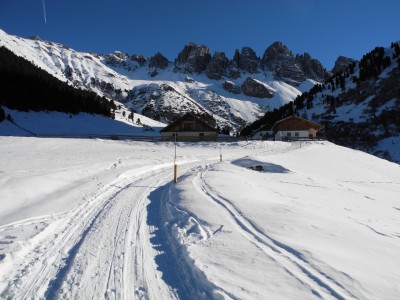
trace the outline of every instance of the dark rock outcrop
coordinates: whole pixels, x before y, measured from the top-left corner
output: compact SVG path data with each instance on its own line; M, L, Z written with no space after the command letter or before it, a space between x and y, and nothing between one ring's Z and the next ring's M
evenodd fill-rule
M326 79L330 76L329 75L325 68L322 66L321 62L317 60L312 58L309 53L305 53L301 55L296 55L295 59L296 61L301 67L305 76L306 77L317 81L321 81Z
M158 71L154 69L155 70L150 71L149 74L151 77L156 77L158 75Z
M125 61L127 60L127 56L123 53L119 51L116 51L112 53L105 56L106 62L108 64L114 65L115 64L121 63L121 61Z
M263 98L272 98L275 92L275 91L266 84L254 79L255 78L248 77L243 83L241 86L241 89L245 95L252 97Z
M168 59L158 52L153 56L150 58L149 63L149 67L152 68L165 69L168 65Z
M116 51L112 53L104 56L105 62L106 64L111 66L116 67L122 68L128 71L133 71L137 69L138 67L142 67L147 61L147 59L142 55L138 54L128 55L130 54L125 54L119 51Z
M260 64L260 60L257 56L253 49L249 47L243 47L240 53L236 49L232 62L232 66L246 71L250 73L256 73L258 70Z
M225 74L229 64L229 60L227 58L224 52L215 52L211 59L211 60L206 69L206 74L208 78L216 80L220 80Z
M298 85L308 77L317 81L322 81L328 78L329 74L319 61L311 57L310 54L306 53L294 56L292 52L284 45L280 42L276 42L268 47L263 56L262 61L263 68L273 72L275 78L280 79L292 85Z
M207 66L211 59L210 51L209 48L203 45L198 45L194 43L189 43L189 45L186 45L183 50L179 53L178 57L175 61L175 71L186 73L199 73L205 70Z
M41 36L36 35L29 38L32 40L38 41L42 41L43 40L39 37Z
M284 45L280 42L275 42L265 50L262 60L263 67L273 72L275 77L293 85L297 85L305 80L305 76L300 65L296 62L295 58L290 50Z
M138 63L140 66L141 68L147 61L147 60L143 55L139 54L134 54L131 56L131 60Z
M336 74L336 73L345 71L346 68L355 61L354 59L345 57L343 56L339 56L335 62L335 64L332 70L331 71L332 74Z
M241 92L241 91L240 87L236 85L231 81L225 81L223 85L223 89L234 94L240 94Z

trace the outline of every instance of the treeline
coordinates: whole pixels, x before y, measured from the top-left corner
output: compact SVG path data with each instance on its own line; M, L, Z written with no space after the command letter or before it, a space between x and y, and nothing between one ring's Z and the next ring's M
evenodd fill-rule
M298 110L305 108L303 107L311 108L313 104L313 100L318 92L320 92L324 89L323 85L317 84L307 92L302 93L301 95L297 96L293 103L288 103L284 105L279 108L272 111L265 112L265 115L251 124L243 128L240 134L242 136L248 136L266 124L274 125L276 122L292 115Z
M379 74L391 64L391 60L389 56L385 56L385 52L383 47L376 47L374 50L363 56L359 64L359 81L361 82L370 79L377 78Z
M96 93L78 89L68 85L66 82L61 81L25 59L16 55L5 47L0 47L0 104L9 108L24 111L56 111L74 114L82 112L98 114L113 118L116 107L113 101L110 101L103 97L98 96ZM4 115L4 111L0 108L0 119Z

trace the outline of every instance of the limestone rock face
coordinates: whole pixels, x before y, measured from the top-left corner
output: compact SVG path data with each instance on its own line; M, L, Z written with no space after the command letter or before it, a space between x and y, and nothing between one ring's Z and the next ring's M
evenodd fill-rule
M150 58L149 63L149 67L153 68L164 69L168 66L168 59L158 52L153 56Z
M189 45L186 45L183 50L179 53L178 57L175 61L175 71L185 73L200 73L206 70L207 66L211 59L211 56L209 48L203 45L198 45L194 43L189 43Z
M224 52L215 52L211 60L206 69L206 74L208 78L216 80L220 80L225 74L229 64L229 61L226 56Z
M225 81L223 85L224 90L225 90L234 94L240 94L241 92L241 88L233 83L232 81Z
M244 94L251 97L264 98L272 98L275 92L275 91L266 84L254 79L255 78L249 77L243 82L242 86L241 84L241 89Z
M332 70L331 71L332 74L336 74L336 73L344 71L347 67L355 61L354 59L342 56L339 56L335 62L335 64Z
M296 62L295 58L290 50L284 45L280 42L275 42L265 50L262 60L263 67L273 72L275 77L293 85L297 85L305 80L305 76L300 65Z
M143 55L139 54L134 54L131 56L131 60L138 63L140 66L141 68L147 61L147 60Z
M265 69L273 72L275 79L282 80L289 84L296 86L298 85L307 78L313 79L317 81L322 81L328 78L329 74L319 61L311 57L310 54L306 53L294 56L292 52L284 45L280 42L275 42L265 50L262 60L262 64Z
M318 81L323 81L321 80L326 79L330 76L329 75L325 68L322 66L321 62L317 60L312 58L309 53L305 53L301 55L296 55L296 61L301 67L305 76L305 77Z
M260 60L257 56L253 49L249 47L243 47L240 53L236 49L232 63L233 67L236 67L250 73L256 73L258 70L260 64Z

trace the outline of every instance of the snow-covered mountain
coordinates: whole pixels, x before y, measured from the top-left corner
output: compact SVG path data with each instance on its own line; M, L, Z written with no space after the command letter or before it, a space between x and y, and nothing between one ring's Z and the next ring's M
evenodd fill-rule
M286 105L275 111L267 114L244 130L244 134L248 134L266 123L271 124L294 113L324 125L326 137L331 141L343 145L366 151L393 161L400 162L400 43L397 42L386 48L378 47L362 57L360 61L347 60L348 65L338 64L337 73L322 84L313 88L295 99L294 104ZM347 59L341 59L342 63Z
M106 55L76 51L65 45L48 41L44 41L37 37L28 39L10 35L0 30L0 46L6 47L17 55L25 58L57 78L79 88L86 89L121 103L129 109L166 123L187 112L203 115L207 114L213 116L219 126L229 128L235 131L263 115L267 110L271 110L291 101L303 92L308 90L315 84L325 79L328 73L317 60L311 58L307 53L294 56L290 50L279 41L268 47L261 59L249 46L237 51L231 61L221 52L217 52L212 56L208 47L191 43L185 46L173 63L159 53L150 58L139 55L132 55L116 52Z

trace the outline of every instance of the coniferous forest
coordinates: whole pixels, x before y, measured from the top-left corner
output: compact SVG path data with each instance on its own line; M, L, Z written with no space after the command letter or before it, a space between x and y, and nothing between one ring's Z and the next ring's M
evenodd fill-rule
M0 122L6 117L1 106L5 106L9 108L24 111L56 111L74 114L82 112L98 114L113 118L113 109L117 108L113 102L99 96L93 92L86 91L75 88L49 74L45 71L23 58L16 55L4 47L0 47Z

